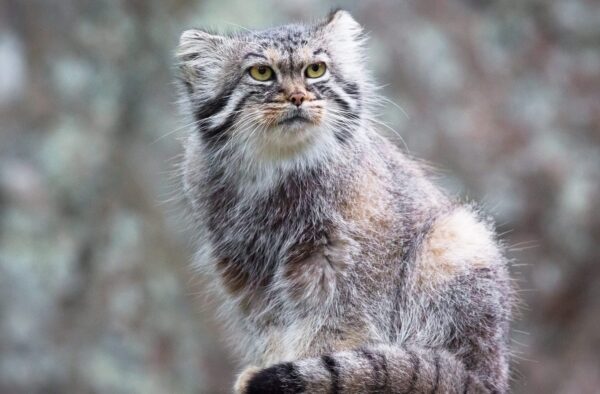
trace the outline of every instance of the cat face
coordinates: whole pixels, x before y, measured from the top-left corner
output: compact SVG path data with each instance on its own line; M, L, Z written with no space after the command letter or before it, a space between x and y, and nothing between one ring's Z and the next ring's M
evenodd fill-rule
M313 143L343 144L352 137L361 120L365 104L365 91L368 85L361 47L363 30L346 11L336 11L324 22L311 25L289 25L263 31L243 33L227 37L214 35L198 30L190 30L183 33L178 51L181 79L186 89L187 100L199 132L206 144L216 149L226 146L250 149L257 154L287 155L296 153Z

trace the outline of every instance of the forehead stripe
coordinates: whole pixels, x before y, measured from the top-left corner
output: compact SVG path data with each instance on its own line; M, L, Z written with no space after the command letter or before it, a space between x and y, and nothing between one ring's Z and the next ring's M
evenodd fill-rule
M248 53L243 57L244 60L250 57L256 57L261 58L267 60L268 60L267 57L261 54L256 53L252 52Z

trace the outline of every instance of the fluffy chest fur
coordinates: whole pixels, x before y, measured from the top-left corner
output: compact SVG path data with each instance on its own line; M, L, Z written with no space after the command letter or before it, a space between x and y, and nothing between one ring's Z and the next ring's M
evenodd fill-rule
M205 223L216 262L216 271L221 278L223 285L231 295L246 293L267 296L283 286L280 282L286 282L289 287L289 295L302 295L305 304L314 305L329 300L334 293L340 291L341 277L348 275L354 260L371 252L370 247L363 242L373 225L372 221L379 220L384 207L361 207L355 196L362 193L346 169L322 164L303 172L292 172L281 178L267 191L249 197L234 183L213 180L220 178L218 174L210 175L207 184L212 186L205 191L206 213ZM347 176L332 176L332 171L338 174L346 172ZM380 204L387 204L381 199Z
M223 298L222 313L237 332L237 338L246 338L243 345L248 361L261 364L348 347L367 341L396 336L391 312L396 306L398 289L404 277L406 253L419 227L430 215L403 190L417 179L410 171L389 164L386 156L391 153L377 138L364 146L365 150L342 163L324 163L307 171L290 172L266 191L249 196L237 181L228 181L221 171L206 170L190 184L200 221L199 226L205 230L204 245L210 248L210 257L200 261L214 279L213 284Z

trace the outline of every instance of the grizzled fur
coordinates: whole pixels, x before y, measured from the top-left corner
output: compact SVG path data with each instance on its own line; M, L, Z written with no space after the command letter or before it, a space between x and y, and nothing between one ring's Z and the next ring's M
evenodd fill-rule
M196 126L185 143L184 189L200 239L196 263L211 279L230 337L229 342L247 366L234 386L237 393L260 393L507 392L508 371L507 333L511 306L511 291L505 262L490 224L471 207L452 201L429 181L420 167L377 133L371 107L375 98L363 54L364 37L361 28L347 12L337 10L324 21L309 25L290 25L263 31L220 36L197 30L184 32L177 52L185 105ZM272 67L275 78L262 82L253 79L247 70L256 65ZM328 70L318 79L304 76L307 65L323 61ZM305 101L300 106L290 100L292 94L301 94Z

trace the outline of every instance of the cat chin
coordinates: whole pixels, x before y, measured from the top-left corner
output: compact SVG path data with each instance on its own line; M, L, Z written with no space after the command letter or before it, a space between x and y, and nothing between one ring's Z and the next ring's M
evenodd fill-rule
M266 143L279 147L288 147L304 143L314 138L321 131L319 126L307 121L295 121L273 126L264 133Z
M295 122L278 125L273 127L263 134L258 143L259 148L257 154L268 160L288 159L294 157L301 156L309 151L314 150L314 146L324 137L325 130L321 127L312 123L304 121L305 122Z

